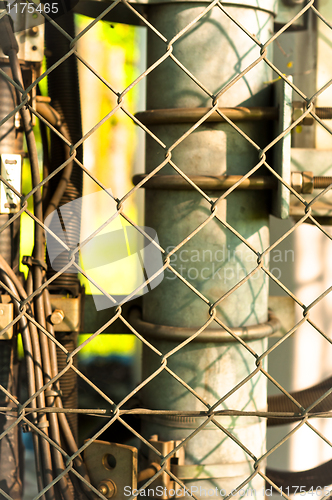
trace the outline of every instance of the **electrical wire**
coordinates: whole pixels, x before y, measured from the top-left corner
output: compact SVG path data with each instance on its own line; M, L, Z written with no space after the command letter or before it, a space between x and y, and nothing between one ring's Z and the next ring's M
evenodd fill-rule
M40 181L37 149L29 112L25 106L21 106L20 112L23 128L25 134L30 162L32 185L37 186ZM35 367L36 389L39 390L43 385L43 376L42 361L37 330L35 326L31 324L32 342L34 354L34 358L40 362L40 368ZM43 473L44 487L53 481L51 452L49 443L44 439L40 438L43 458ZM11 48L8 53L11 68L14 81L24 88L21 68L18 60L17 51ZM43 240L44 237L42 228L35 222L34 243L34 256L37 261L42 262L44 257L43 252L44 245ZM43 219L41 190L39 189L33 194L34 209L34 213L37 218L42 221ZM36 319L41 324L45 322L43 318L44 314L42 298L41 294L37 294L34 301ZM35 289L39 288L42 283L42 268L37 265L33 267L33 285ZM43 429L43 432L48 436L48 429L49 421L44 418L38 422L38 426ZM47 500L56 500L55 490L52 485L45 494ZM38 397L38 405L45 406L45 398L43 392ZM21 93L17 90L17 101L21 104Z
M63 412L56 415L58 417L61 430L67 445L67 450L69 454L73 454L77 452L78 447L67 419L66 415ZM50 354L53 361L52 366L52 377L56 376L58 372L56 349L55 342L49 341ZM74 461L76 469L89 483L90 481L84 462L79 454ZM46 287L44 290L44 301L46 317L50 318L52 312L50 296ZM88 497L89 499L93 500L94 498L91 491L84 483L80 483L81 488ZM47 324L47 329L50 334L55 337L52 323L48 319ZM55 406L62 408L62 402L60 397L55 398ZM57 381L53 388L60 394L60 390L59 381Z
M26 355L35 362L29 366L29 389L30 397L53 378L58 372L56 351L55 344L41 332L39 336L36 326L32 323L28 324L25 317L21 326L31 334L26 334L24 343ZM42 468L38 459L37 475L41 476L40 467L43 473L43 482L38 481L39 491L53 481L53 474L58 475L65 470L63 459L60 452L54 447L50 448L49 444L45 439L34 440L37 452L41 447L42 453ZM33 254L35 264L29 272L27 283L29 293L41 287L44 278L42 266L45 253L45 242L43 230L39 224L35 222L34 250ZM61 444L59 423L60 419L63 434L73 453L78 450L65 414L59 418L57 414L51 412L48 416L44 415L39 419L38 424L57 444ZM28 149L33 187L39 186L40 181L37 150L29 112L26 107L21 107L20 112ZM34 297L34 311L37 322L54 336L53 326L45 318L51 314L51 306L48 291L44 291ZM56 189L47 205L45 213L46 217L58 206L69 181L72 172L73 162L71 161L64 167L61 178ZM47 500L56 500L60 496L64 500L73 500L73 494L68 482L70 479L63 476L54 487L50 487L45 494ZM65 125L61 123L60 115L50 106L44 103L39 103L38 111L59 130L70 144L69 133ZM43 392L37 396L37 407L43 407L62 406L58 382L46 390L46 396ZM17 55L17 47L12 47L7 50L10 62L13 78L23 89L23 81L21 69ZM34 207L34 213L39 220L44 221L41 189L37 189L33 195ZM4 268L4 273L11 275L6 277L7 283L11 282L11 289L14 290L18 282L14 273L0 260L0 269L2 264ZM76 457L75 462L75 467L84 478L89 481L82 457ZM82 490L88 498L92 499L92 493L86 485L80 484ZM17 290L22 299L26 299L27 295L23 287L19 284ZM70 158L70 150L68 145L64 143L66 161ZM21 94L17 90L17 101L21 103ZM76 476L72 475L72 481L78 482ZM47 428L49 424L49 433Z
M27 321L26 317L22 316L20 320L20 327L25 355L27 364L28 386L29 397L32 397L38 389L44 385L44 381L40 378L41 366L41 360L40 351L38 343L37 329L33 323ZM27 299L27 294L19 280L0 254L0 268L3 281L12 291L18 301ZM55 414L49 413L50 423L50 437L60 445L60 439L59 428ZM58 475L64 470L63 460L59 451L52 447L52 453L54 464ZM72 498L69 493L66 477L62 477L57 484L62 494L64 500L71 500ZM44 393L42 393L36 398L38 407L45 407ZM38 465L36 462L37 479L41 477L40 470L41 466L38 460ZM18 315L20 312L18 302L14 300L14 305ZM38 484L40 491L44 487L39 479ZM32 315L29 302L27 303L28 313ZM37 415L33 414L35 423L37 421ZM53 374L50 367L48 368L52 378ZM44 424L48 420L42 419ZM47 401L49 407L51 401ZM34 439L34 446L37 440ZM38 437L34 433L33 437ZM40 419L37 425L41 423ZM38 450L41 447L37 445ZM46 442L43 438L42 442Z
M25 316L22 316L19 321L20 325L20 329L25 356L27 371L27 378L28 394L30 398L36 393L35 380L35 366L31 338L31 334L27 320ZM15 311L17 315L20 314L19 303L21 297L18 292L19 287L20 292L24 291L23 287L10 267L2 256L0 254L0 259L1 279L13 293L17 300L13 300ZM37 482L39 490L43 489L42 476L42 462L38 437L37 435L33 433L33 440ZM37 423L37 414L33 412L32 417L34 423ZM15 285L19 284L18 289Z
M39 335L35 326L31 322L30 326L31 340L29 356L33 358L35 362L33 371L35 380L35 389L38 390L51 380L52 374L48 338L43 334ZM44 439L39 439L43 457L43 484L39 481L39 489L50 484L53 480L53 464L56 474L61 473L64 469L63 459L59 451L53 447L51 452L49 443ZM37 149L29 112L26 107L21 107L20 113L27 144L30 162L32 181L34 187L40 183ZM35 223L35 241L33 255L38 264L33 267L33 289L40 288L43 279L41 263L44 257L44 235L41 226ZM6 51L9 58L13 79L23 88L23 81L21 69L17 55L18 47L13 44ZM60 433L57 415L50 413L48 422L44 415L38 422L38 426L42 428L46 435L49 434L47 428L50 424L50 434L54 441L60 443ZM34 302L37 321L42 327L46 327L43 294L36 295ZM43 220L41 188L34 193L34 213L39 220ZM63 476L56 485L64 500L69 500L73 499L68 487L67 479ZM56 495L55 489L52 485L45 494L47 500L56 500L58 495ZM45 407L45 396L42 392L37 398L37 407ZM48 398L46 402L49 406L54 404L54 397ZM30 396L34 394L31 383L31 372L29 377L30 385ZM21 103L21 94L17 90L17 101ZM22 327L26 329L27 325L23 322ZM28 287L31 288L31 277ZM21 294L27 296L21 289ZM38 472L40 467L38 462Z
M59 206L60 202L70 180L73 168L73 161L71 161L63 168L62 175L56 188L50 200L48 200L49 194L47 193L45 197L46 205L44 208L44 220ZM41 102L37 102L36 108L38 113L61 133L66 140L71 143L70 133L67 126L62 122L60 114L48 103ZM63 144L65 155L65 161L69 160L70 156L70 147L64 141ZM48 152L45 142L47 139L45 134L43 134L43 149Z
M29 326L33 328L35 325L28 321L24 315L20 320L20 326L24 350L27 361L27 366L29 393L30 397L34 395L36 391L34 376L35 372L36 363L33 362L34 357ZM17 314L20 313L18 301L23 300L27 298L27 294L19 280L2 256L0 254L0 268L3 281L10 288L17 299L14 304ZM68 446L68 452L73 455L78 448L69 425L65 414L58 414L62 431ZM51 357L53 361L51 369L51 373L52 379L58 372L56 358L55 343L49 340ZM80 456L75 459L75 468L87 481L91 481L86 471L85 465ZM45 309L46 315L50 317L51 311L51 306L49 294L47 289L44 290ZM62 407L60 395L60 390L57 380L53 388L59 395L56 399L55 406ZM93 498L91 491L83 484L84 493L91 499ZM47 325L47 330L53 335L55 335L51 324L48 320ZM58 439L53 437L54 441L58 442ZM28 309L29 315L33 313ZM33 414L36 420L37 414ZM69 496L66 493L65 498ZM50 415L57 416L51 413ZM61 469L61 464L58 468ZM27 305L29 309L29 302Z

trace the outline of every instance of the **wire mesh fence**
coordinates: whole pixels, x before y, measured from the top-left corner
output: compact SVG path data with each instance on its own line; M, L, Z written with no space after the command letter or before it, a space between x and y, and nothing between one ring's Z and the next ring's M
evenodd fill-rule
M311 390L291 394L269 371L266 359L307 323L330 345L330 336L311 319L311 310L330 293L331 287L306 304L269 269L269 259L281 243L305 223L312 223L328 240L332 237L314 209L329 191L331 178L325 181L322 189L308 197L302 187L316 181L302 177L298 188L287 170L291 133L308 118L331 134L324 116L314 102L331 85L331 79L309 96L273 63L272 47L284 32L310 14L332 29L313 0L303 4L292 18L273 33L275 2L224 2L151 4L143 5L118 0L108 5L102 3L94 19L77 34L67 22L70 12L59 18L29 2L45 18L48 66L32 74L30 83L22 77L23 66L8 17L8 7L3 7L1 78L11 97L12 108L2 113L1 128L25 135L33 186L25 196L2 167L1 180L13 204L1 227L4 242L10 229L12 254L18 253L13 235L18 220L25 214L34 222L34 251L24 262L30 269L24 285L12 255L0 256L3 314L1 349L1 497L11 499L22 498L23 464L20 433L28 430L33 437L38 499L134 497L151 491L150 497L206 496L213 489L214 495L227 497L251 495L262 498L271 487L285 498L313 489L322 498L330 497L329 461L315 474L285 475L266 469L266 459L305 425L330 447L332 441L311 423L312 418L330 418L331 379ZM116 195L84 164L82 146L100 127L122 113L146 134L146 172L135 176L133 187ZM147 29L147 66L125 89L107 80L80 51L80 42L96 24L117 15L120 7L122 14ZM120 399L113 399L106 385L96 385L76 362L83 348L108 330L130 332L142 347L142 380ZM79 119L75 106L64 110L59 96L75 78L69 71L81 63L109 94L113 107L85 133L70 123ZM126 464L104 463L115 455L104 450L99 468L117 471L117 480L96 481L89 451L108 428L120 425L139 443L139 475L130 484L120 483L126 467L133 471L137 465L133 453ZM59 332L64 319L63 307L54 307L54 293L74 301L82 294L76 276L80 274L94 286L96 315L108 320L77 346L78 325ZM271 280L302 310L302 317L268 345L268 337L278 333L281 324L268 309L268 290ZM131 290L122 296L102 286L91 270L118 261L136 254L140 268L126 261L126 280L132 277ZM82 178L90 180L103 198L103 214L97 226L80 238L81 188ZM289 214L289 194L297 201L297 220L277 241L269 242L269 212L284 218ZM101 397L99 407L78 408L75 391L79 379ZM103 422L83 443L78 440L76 416L83 414ZM145 189L145 223L140 226L126 209L139 189ZM266 424L297 423L272 446L266 448ZM128 105L131 94L145 80L147 87L147 112ZM41 177L33 123L35 117L40 121L43 140L43 173ZM24 360L19 378L16 345L18 331L22 337ZM48 76L51 102L36 90ZM280 396L267 399L267 380L279 390ZM79 318L80 303L72 302L68 314ZM143 308L130 308L131 300L139 298ZM293 113L291 96L302 105ZM27 395L17 389L25 379ZM91 194L86 203L93 205L98 201ZM3 166L9 150L1 150ZM9 9L25 4L13 2ZM109 257L98 254L102 247ZM27 205L33 199L33 210Z

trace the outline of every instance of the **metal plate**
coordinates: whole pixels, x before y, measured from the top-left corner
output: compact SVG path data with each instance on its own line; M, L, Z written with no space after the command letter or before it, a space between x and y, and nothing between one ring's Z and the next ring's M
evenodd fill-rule
M13 25L19 47L18 58L26 62L42 62L44 55L44 18L42 14L34 9L28 12L28 6L33 6L34 4L28 4L24 2L7 2L7 12L13 20ZM57 2L47 3L48 7L52 5L57 6ZM3 53L0 48L0 57L7 57ZM45 9L46 14L48 9Z
M81 301L80 297L73 298L69 297L65 297L60 295L51 295L51 301L52 311L57 309L63 311L64 315L63 321L59 324L55 325L55 332L76 332L80 331L81 304Z
M3 332L0 336L0 340L7 340L12 338L13 334L13 327L11 327L3 331L6 327L13 319L13 304L11 303L1 303L0 306L0 332L4 331Z
M20 155L14 154L1 154L1 175L17 192L21 192L21 169L22 159ZM0 183L0 213L3 214L16 213L20 208L20 199L11 189L2 182Z
M118 500L123 499L126 491L132 491L137 488L137 450L135 447L101 441L96 440L88 446L84 452L84 459L92 484L98 489L100 482L107 480L112 480L116 486L116 493L112 497L113 500Z
M278 0L278 4L277 15L275 19L275 25L276 31L286 24L294 17L303 9L307 2L304 0L296 4L295 2L289 2L289 4L284 0ZM305 29L305 20L306 14L304 14L291 25L290 29L294 31L295 30Z

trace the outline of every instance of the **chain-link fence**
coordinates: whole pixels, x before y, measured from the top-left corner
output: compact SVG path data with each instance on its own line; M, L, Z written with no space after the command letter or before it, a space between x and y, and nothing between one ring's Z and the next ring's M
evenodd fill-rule
M290 392L268 368L267 361L307 324L330 346L330 335L312 319L311 310L328 296L330 286L305 304L270 263L283 242L308 222L330 241L329 177L311 171L311 164L323 164L322 156L310 156L304 146L291 156L291 135L308 123L331 134L327 120L331 110L314 106L318 97L331 85L330 77L314 93L304 93L300 77L290 78L273 61L273 46L282 50L281 34L293 29L294 37L308 28L308 19L332 28L313 0L302 2L262 1L133 3L118 0L110 4L93 1L72 5L68 12L63 4L3 3L1 17L1 182L1 363L0 496L7 499L22 498L24 477L23 431L32 434L39 499L160 497L249 496L261 498L274 492L285 497L308 491L328 499L331 461L307 471L293 473L266 468L266 460L305 425L330 447L331 441L311 419L329 419L331 406L331 378L304 391ZM133 176L134 187L116 192L89 169L82 150L91 136L119 115L136 124L146 135L145 171ZM81 42L103 19L137 25L147 31L147 61L145 70L125 87L118 87L95 68L93 57L86 59ZM114 373L106 371L107 383L96 384L77 362L80 351L104 334L131 333L142 348L142 380L123 397L113 398ZM110 97L105 116L82 134L76 64L82 65ZM291 308L295 304L302 315L300 319L291 318L286 330L268 306L269 286L274 282ZM22 258L29 271L25 280L19 272L19 222L23 215L34 222L33 253ZM98 405L78 408L77 391L78 380L100 397ZM145 220L141 225L128 208L139 190L145 190ZM293 218L287 229L271 243L269 235L270 213L282 219ZM26 195L21 194L21 155L29 158L32 184ZM100 203L103 212L94 228L85 217L81 223L82 198L89 210ZM266 446L266 426L292 424L271 446ZM76 34L73 25L73 9L94 18ZM146 82L146 112L134 106L132 96ZM82 414L94 430L83 442L76 426ZM84 298L77 274L90 283L92 295ZM94 185L96 193L83 197L82 178ZM33 6L26 25L18 27L24 9ZM22 338L24 356L18 361L17 334ZM81 345L76 344L79 331L91 334ZM280 395L267 397L268 380ZM45 17L46 65L41 66L44 38ZM99 440L113 428L112 443ZM103 286L105 274L119 282ZM126 446L122 430L128 433Z

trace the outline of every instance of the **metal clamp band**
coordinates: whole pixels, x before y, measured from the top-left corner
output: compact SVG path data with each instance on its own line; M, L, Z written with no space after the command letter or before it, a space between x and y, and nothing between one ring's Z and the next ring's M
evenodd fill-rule
M49 422L47 420L43 420L45 421L39 422L40 423L36 424L36 428L37 427L40 429L48 428L49 426Z
M34 266L36 266L40 267L45 270L47 270L47 266L46 262L40 260L32 257L28 255L22 257L22 263L30 268Z
M195 175L189 177L200 189L213 190L227 190L244 177L240 175L229 175L213 176ZM192 190L195 188L190 184L180 175L158 175L156 174L147 181L142 187L147 189L174 190ZM274 176L259 176L255 177L251 176L244 180L237 186L236 190L269 190L276 189L278 181ZM144 179L147 176L143 174L138 174L133 177L133 184L136 185Z
M45 391L45 397L61 397L62 395L61 391L53 390L55 389L52 389Z
M160 340L175 341L183 341L187 339L198 331L199 327L195 328L178 327L154 324L141 320L141 310L137 308L133 308L130 313L129 322L144 336ZM247 341L256 340L271 336L279 330L281 326L280 322L273 313L269 310L269 317L267 322L259 324L242 327L231 327L230 330L242 339ZM217 329L207 329L200 333L192 342L197 342L232 343L238 341L221 327Z

